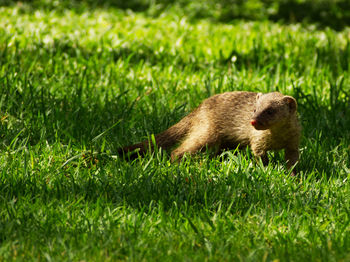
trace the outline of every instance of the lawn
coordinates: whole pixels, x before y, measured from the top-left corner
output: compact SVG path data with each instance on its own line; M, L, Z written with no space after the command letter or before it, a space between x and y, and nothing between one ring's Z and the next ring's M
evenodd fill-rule
M256 20L239 19L224 22L214 17L199 17L181 6L153 6L140 10L99 5L59 6L60 1L44 1L44 8L25 1L0 6L0 261L260 261L350 261L350 27L334 29L313 23L276 23L263 17ZM303 130L298 177L290 177L284 165L283 152L269 154L270 164L266 167L254 163L251 150L228 151L216 157L203 153L176 164L170 162L169 154L160 150L130 162L115 154L120 146L134 143L158 133L175 123L197 106L204 99L214 94L235 90L245 90L261 92L278 91L296 97Z

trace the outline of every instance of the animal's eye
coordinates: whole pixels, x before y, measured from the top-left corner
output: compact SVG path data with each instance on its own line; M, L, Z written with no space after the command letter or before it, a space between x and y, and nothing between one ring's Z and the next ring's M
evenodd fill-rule
M256 109L254 109L254 114L256 111Z
M266 110L266 113L269 115L273 115L275 111L272 109L270 108Z

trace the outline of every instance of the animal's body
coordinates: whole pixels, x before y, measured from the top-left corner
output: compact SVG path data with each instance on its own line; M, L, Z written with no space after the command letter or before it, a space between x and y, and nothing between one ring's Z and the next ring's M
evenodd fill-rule
M155 136L156 145L164 149L168 149L179 144L171 153L172 160L181 159L184 154L192 154L203 149L207 148L216 150L250 146L254 155L261 158L264 164L267 164L268 160L266 153L270 150L285 150L285 158L287 163L287 167L290 168L299 160L299 142L301 130L297 115L297 104L294 98L290 96L285 96L279 92L265 93L267 94L239 91L228 92L212 96L205 100L192 112L186 116L176 124L165 131ZM133 151L137 148L139 153L144 153L150 148L148 140L140 143L122 148L120 153Z

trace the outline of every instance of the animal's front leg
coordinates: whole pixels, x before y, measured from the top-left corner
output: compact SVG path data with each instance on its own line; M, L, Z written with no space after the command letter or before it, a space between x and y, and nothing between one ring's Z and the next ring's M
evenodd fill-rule
M260 156L259 156L262 161L263 165L266 166L268 165L269 161L267 154L266 153L264 154Z
M253 152L253 153L257 162L258 160L259 162L260 158L264 166L267 166L269 162L268 156L267 155L265 151L265 153L257 154Z
M267 154L267 152L263 150L257 146L256 147L253 143L252 148L253 154L258 162L260 158L261 159L264 166L267 166L269 162Z
M297 149L286 149L285 152L285 159L287 164L287 168L290 169L296 164L299 159L299 150ZM296 175L295 167L292 171L291 175L294 176Z

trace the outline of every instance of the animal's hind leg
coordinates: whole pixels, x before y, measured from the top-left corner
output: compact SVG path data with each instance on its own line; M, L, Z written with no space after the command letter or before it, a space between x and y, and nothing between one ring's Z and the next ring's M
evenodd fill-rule
M190 134L180 145L179 147L172 151L171 155L171 159L172 161L179 160L185 155L183 154L189 154L191 155L199 151L207 146L207 147L212 148L215 144L214 140L213 139L209 139L210 136L204 136L206 137L200 136L195 136L194 134Z

